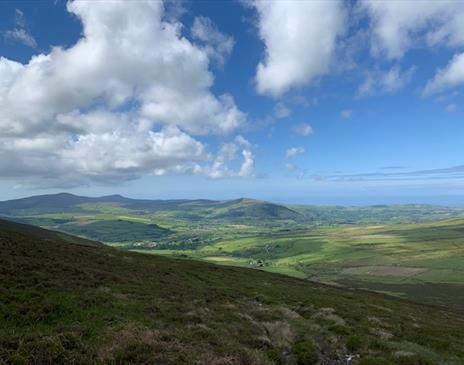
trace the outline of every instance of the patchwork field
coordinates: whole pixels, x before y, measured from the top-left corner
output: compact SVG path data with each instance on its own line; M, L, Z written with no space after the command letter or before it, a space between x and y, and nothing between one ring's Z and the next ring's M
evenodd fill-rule
M298 232L274 233L267 235L263 233L254 236L224 239L192 250L165 250L153 248L136 249L144 252L182 256L224 264L258 268L266 271L279 273L326 283L380 291L414 300L452 307L464 311L464 219L452 219L442 221L417 224L400 224L385 226L361 226L357 227L343 226L313 228Z

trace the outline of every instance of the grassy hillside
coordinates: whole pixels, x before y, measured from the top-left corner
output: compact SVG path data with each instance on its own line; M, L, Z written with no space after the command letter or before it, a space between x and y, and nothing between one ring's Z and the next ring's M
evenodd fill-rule
M159 226L153 223L147 224L134 221L118 219L119 220L100 220L83 222L79 225L69 225L66 231L72 234L82 235L97 240L107 242L128 242L149 241L157 240L163 237L169 236L173 231Z
M57 234L2 221L0 229L0 363L30 364L109 363L206 364L346 364L348 355L359 355L351 364L464 364L464 318L459 314L363 291L339 289L262 271L212 265L205 263L119 251L108 247L83 245L80 241L65 240Z
M13 238L19 232L24 235L33 239L44 241L58 241L76 244L76 245L93 246L97 246L101 247L104 245L102 243L66 234L61 232L48 230L38 227L19 223L7 220L0 219L0 233L3 237L7 237L10 234Z
M231 220L242 219L253 220L266 219L289 220L300 221L304 217L295 211L284 206L251 199L237 199L239 200L228 201L223 208L213 215L213 217Z
M34 216L52 213L58 214L73 213L93 213L97 211L116 212L123 212L142 215L154 214L163 212L177 218L195 221L199 219L224 219L233 220L250 219L254 220L269 219L297 220L303 217L301 214L285 206L252 199L240 199L225 201L203 200L149 200L129 199L119 195L115 195L93 198L78 196L66 193L37 196L0 202L0 214L12 216Z

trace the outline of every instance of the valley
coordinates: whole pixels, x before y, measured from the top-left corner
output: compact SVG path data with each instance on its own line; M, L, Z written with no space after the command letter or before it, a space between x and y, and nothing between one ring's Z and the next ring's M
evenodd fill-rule
M128 199L120 196L97 198L78 197L68 194L59 194L51 196L35 197L0 203L0 214L21 222L40 226L95 240L130 251L211 262L217 264L250 268L302 278L331 285L376 291L408 299L464 311L464 220L463 209L423 205L351 207L286 206L248 199L229 201L191 200L157 201Z

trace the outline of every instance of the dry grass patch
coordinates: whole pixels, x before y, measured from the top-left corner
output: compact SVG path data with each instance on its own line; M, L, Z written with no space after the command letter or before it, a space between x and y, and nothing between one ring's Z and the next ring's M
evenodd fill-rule
M361 235L356 237L356 239L368 240L371 239L384 239L397 238L400 236L393 234L371 234L367 235Z
M424 268L409 267L393 266L361 266L357 267L349 267L342 270L342 274L359 275L387 276L404 277L411 277L424 272L428 271L428 269Z

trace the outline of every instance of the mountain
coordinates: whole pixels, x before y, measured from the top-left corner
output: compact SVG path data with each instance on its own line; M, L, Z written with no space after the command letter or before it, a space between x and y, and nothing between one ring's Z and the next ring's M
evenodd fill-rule
M438 206L430 205L385 205L352 207L334 206L292 205L282 205L253 199L243 198L233 200L181 199L165 200L132 199L117 195L112 195L100 197L90 197L78 196L67 193L42 195L0 202L0 215L12 217L29 217L47 214L87 214L99 211L107 213L116 210L137 215L162 215L169 218L195 222L212 220L219 221L227 221L246 224L251 222L272 224L278 221L283 221L316 225L345 224L400 223L409 222L413 223L447 218L464 215L464 208Z
M303 217L300 213L281 205L252 199L241 198L236 200L220 201L202 199L194 200L152 200L132 199L117 195L98 197L86 197L65 193L37 196L0 202L0 214L11 216L27 216L39 214L62 213L79 213L95 210L95 205L100 204L128 209L143 214L163 211L178 212L181 217L190 217L194 220L198 218L231 219L250 219L255 220L264 219L297 220Z
M91 201L91 198L81 197L66 193L58 193L60 194L55 194L35 196L11 200L0 202L0 212L7 214L13 214L17 211L36 209L59 209L68 208L74 205L85 203Z
M290 220L299 221L304 217L295 211L284 206L263 201L256 200L252 199L242 198L241 199L233 200L225 202L222 206L225 210L224 212L220 211L215 216L216 218L225 219L231 219L231 220L244 218L253 219L267 219Z
M57 194L52 194L35 196L5 201L0 202L0 213L11 215L18 215L27 214L31 212L62 212L71 210L74 211L79 211L78 205L89 203L114 203L121 204L129 202L133 200L117 195L113 195L94 198L79 196L67 193L59 193Z
M297 279L250 269L217 266L205 263L126 252L97 244L83 246L80 239L65 239L60 235L37 228L0 220L0 347L0 363L35 364L86 364L90 363L143 364L347 364L347 358L353 358L352 364L462 364L464 360L464 317L456 313L364 291L339 289Z

